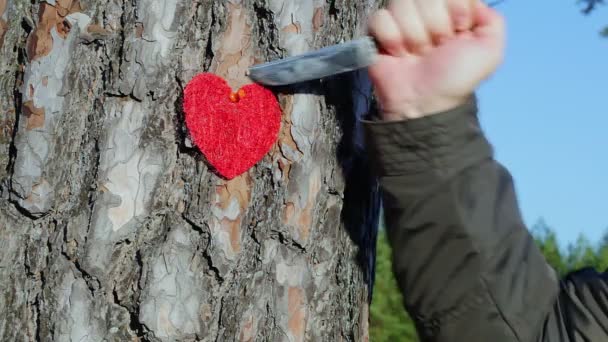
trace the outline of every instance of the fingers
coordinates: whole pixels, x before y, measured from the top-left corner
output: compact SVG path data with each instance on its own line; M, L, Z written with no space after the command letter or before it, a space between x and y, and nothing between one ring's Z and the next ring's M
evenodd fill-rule
M394 16L386 9L381 9L370 19L369 26L369 31L372 36L374 36L380 47L388 53L395 56L401 56L407 54L406 46L399 26L396 21Z
M473 27L474 23L474 16L473 14L476 4L480 1L476 0L448 0L447 4L450 15L453 28L456 32L460 32L469 30Z
M420 17L424 23L424 25L433 42L438 43L443 39L451 37L453 34L453 30L450 15L446 1L447 0L415 0L416 6ZM400 0L404 2L408 0Z
M488 7L479 0L391 0L387 9L379 10L370 21L370 32L376 39L384 50L393 55L400 56L408 52L417 53L424 51L430 46L439 44L443 41L463 32L467 33L477 28L482 23L488 20Z
M423 51L426 47L431 45L431 39L426 28L423 20L419 14L414 1L392 0L389 5L389 10L398 26L403 38L403 43L409 51L417 52L418 51Z

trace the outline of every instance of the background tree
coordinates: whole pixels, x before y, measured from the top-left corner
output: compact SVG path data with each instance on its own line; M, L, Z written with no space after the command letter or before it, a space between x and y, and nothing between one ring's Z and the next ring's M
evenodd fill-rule
M532 233L538 246L551 266L559 272L561 276L565 276L567 273L587 267L595 268L598 272L605 272L608 268L608 229L601 240L592 242L583 235L580 235L576 241L567 245L564 247L559 244L556 233L541 219L532 227Z
M537 245L545 257L548 263L562 276L567 272L568 267L566 262L555 232L541 219L536 224L532 226L531 231Z
M598 8L599 8L600 5L604 5L606 4L604 0L578 0L579 3L582 3L583 6L581 10L583 14L588 15ZM608 37L608 26L607 25L600 33L603 37Z
M0 257L0 341L254 341L364 341L368 334L368 304L373 276L375 234L378 212L377 188L364 160L357 118L370 111L370 84L363 72L277 91L284 115L279 140L265 159L244 175L228 182L213 175L190 141L182 119L182 88L196 74L207 70L225 78L235 90L249 81L243 76L249 65L353 38L365 30L366 17L378 4L361 0L304 1L294 0L211 1L161 0L0 0Z
M582 12L585 14L589 14L590 13L594 10L601 5L605 4L604 0L578 0L578 2L583 4Z
M391 249L387 239L385 231L382 229L378 236L377 247L376 276L373 299L371 307L370 336L372 342L394 342L398 341L411 342L418 341L416 330L413 322L403 307L403 299L396 282L392 269Z

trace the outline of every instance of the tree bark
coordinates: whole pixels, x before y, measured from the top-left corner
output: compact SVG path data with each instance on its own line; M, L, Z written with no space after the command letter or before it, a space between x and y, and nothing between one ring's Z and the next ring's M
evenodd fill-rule
M121 0L49 0L35 3L25 0L0 0L0 109L0 341L366 341L368 334L368 306L371 296L379 203L378 190L362 151L363 144L358 119L372 108L370 83L364 71L276 91L284 114L278 143L251 171L228 182L211 173L200 152L191 143L184 122L182 94L185 84L199 72L212 72L225 78L235 90L249 82L244 71L252 64L299 53L363 34L367 16L377 5L372 0L253 0L249 1Z

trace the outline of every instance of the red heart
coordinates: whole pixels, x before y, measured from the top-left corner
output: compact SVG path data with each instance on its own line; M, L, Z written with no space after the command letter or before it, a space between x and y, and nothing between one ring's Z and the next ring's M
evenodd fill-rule
M241 88L237 93L233 93L230 87L225 80L211 73L201 73L194 77L186 86L184 92L184 103L185 119L191 138L204 155L211 166L223 177L231 179L245 172L263 158L275 142L280 128L281 110L277 100L271 91L257 84L250 84Z

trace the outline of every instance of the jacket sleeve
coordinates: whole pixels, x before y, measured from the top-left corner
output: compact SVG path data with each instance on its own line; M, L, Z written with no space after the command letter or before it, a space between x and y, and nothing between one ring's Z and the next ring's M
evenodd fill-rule
M473 96L468 102L455 109L419 119L394 122L364 121L367 147L381 185L387 233L393 252L393 270L404 299L405 306L415 322L422 341L467 341L471 342L536 341L542 334L543 326L556 300L558 289L558 280L538 249L522 221L511 176L507 170L493 159L493 152L478 123L476 100Z
M566 341L570 342L587 341L608 341L608 272L601 273L592 268L588 267L570 273L561 281L558 299L547 321L544 332L543 341Z

